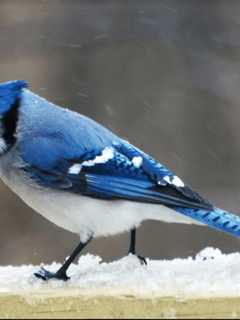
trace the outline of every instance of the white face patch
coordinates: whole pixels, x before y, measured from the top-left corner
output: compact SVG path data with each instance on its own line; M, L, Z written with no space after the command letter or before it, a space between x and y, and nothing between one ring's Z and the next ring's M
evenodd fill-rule
M163 179L168 183L171 185L171 184L176 186L177 187L184 187L184 183L183 182L179 177L175 176L173 176L170 180L170 177L169 176L165 176Z
M106 147L102 152L102 154L98 156L97 156L92 160L83 161L82 166L94 166L96 164L103 164L107 162L113 158L114 157L114 153L112 148L108 147Z
M135 156L137 157L133 157L132 160L133 165L137 168L140 168L143 162L143 158L140 156Z
M68 173L71 174L79 174L81 170L82 166L81 164L75 164L69 168Z

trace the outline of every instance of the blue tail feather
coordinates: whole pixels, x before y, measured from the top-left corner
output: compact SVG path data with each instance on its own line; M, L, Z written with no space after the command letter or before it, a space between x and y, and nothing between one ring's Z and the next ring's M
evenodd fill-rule
M236 237L240 237L240 217L224 210L218 208L214 208L214 210L210 211L209 211L202 209L193 209L189 208L175 207L176 211L194 219L215 229L223 231Z

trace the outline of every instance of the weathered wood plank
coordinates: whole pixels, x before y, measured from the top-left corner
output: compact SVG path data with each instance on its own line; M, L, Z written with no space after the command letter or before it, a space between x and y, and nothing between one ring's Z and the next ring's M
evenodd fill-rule
M139 298L132 296L92 296L83 295L80 290L62 289L41 290L30 292L0 293L0 317L3 318L209 318L240 318L240 298L232 298L228 297L224 298L193 299L179 300L175 298Z

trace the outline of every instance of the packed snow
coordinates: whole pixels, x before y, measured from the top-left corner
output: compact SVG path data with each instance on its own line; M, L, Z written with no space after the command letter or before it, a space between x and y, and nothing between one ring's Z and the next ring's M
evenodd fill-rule
M194 257L190 257L186 259L177 258L172 260L147 260L148 265L141 265L135 256L130 255L119 260L109 263L102 262L100 257L88 254L81 257L77 264L72 265L69 270L69 274L72 278L67 282L52 280L45 282L36 278L33 274L40 266L0 267L0 292L27 291L32 290L61 288L72 289L78 289L82 294L91 295L133 295L143 297L176 297L182 299L189 297L203 297L240 296L240 253L223 254L220 250L211 248L206 248ZM61 265L57 263L45 266L48 270L55 271Z

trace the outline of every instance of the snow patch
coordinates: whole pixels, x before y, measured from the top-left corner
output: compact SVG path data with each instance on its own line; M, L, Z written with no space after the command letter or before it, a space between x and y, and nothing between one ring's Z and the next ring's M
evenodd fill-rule
M143 162L143 158L140 156L136 156L132 158L132 162L133 164L136 168L140 168Z
M0 292L24 291L54 288L66 288L78 289L80 293L87 295L134 295L140 297L174 297L178 298L225 297L240 297L240 253L223 254L220 250L211 248L206 248L195 256L184 259L177 258L172 260L151 260L147 259L148 265L141 265L136 257L131 255L110 263L103 263L100 257L88 254L81 257L77 264L70 265L69 274L72 278L67 282L52 280L45 282L34 277L33 273L39 270L39 266L0 267ZM61 266L57 262L44 267L51 271L55 271Z
M112 148L108 147L106 147L102 152L102 154L98 156L97 156L92 160L83 161L82 166L94 166L96 164L103 164L107 162L113 158L114 157L114 153Z
M196 260L212 260L220 257L222 254L220 250L216 248L208 247L199 252L196 256Z

